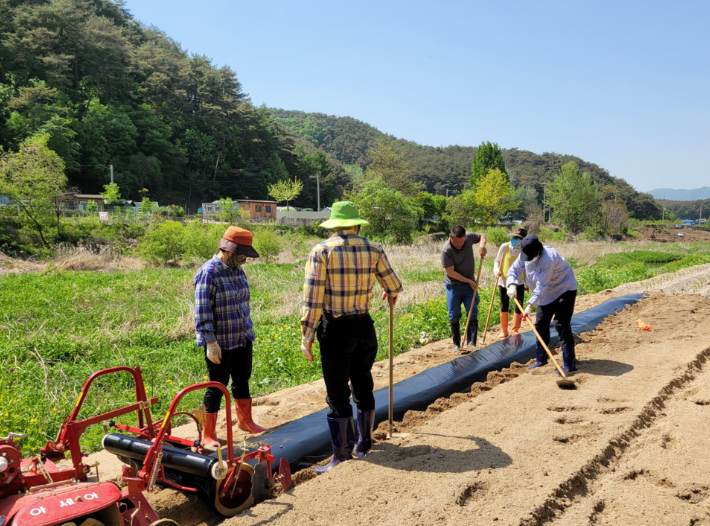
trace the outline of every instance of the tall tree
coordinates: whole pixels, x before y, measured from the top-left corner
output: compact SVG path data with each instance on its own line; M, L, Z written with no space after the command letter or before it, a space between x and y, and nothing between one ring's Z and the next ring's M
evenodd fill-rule
M498 218L518 209L520 205L520 201L515 200L515 193L510 185L507 178L498 168L489 170L487 175L480 181L475 191L474 203L478 206L481 222L486 225L494 225L498 223Z
M369 155L372 161L365 171L365 180L381 179L384 184L402 193L402 195L409 197L415 197L421 190L421 185L414 180L412 170L405 160L403 155L395 151L392 141L383 139L377 141L374 147L369 151Z
M507 173L501 150L496 143L484 142L478 148L471 164L471 177L469 181L469 185L471 189L475 189L483 178L488 174L489 170L498 169L505 177L508 181L508 173Z
M593 182L589 173L580 171L579 167L573 161L562 166L561 171L547 187L547 205L552 208L552 214L553 220L560 222L571 232L576 233L583 231L586 227L593 227L599 225L601 205L597 183Z
M50 246L45 234L47 227L52 220L54 205L59 206L59 200L67 182L64 172L64 163L58 155L47 147L48 136L36 136L23 141L17 153L9 153L0 159L0 192L16 202L46 247ZM54 214L56 218L57 235L60 235L60 223L58 214Z
M303 183L295 178L294 180L279 181L269 186L269 195L274 198L276 202L286 201L287 209L289 206L289 202L298 197L303 189Z
M365 227L364 231L381 238L389 237L397 243L410 243L411 241L417 215L415 209L401 192L390 187L383 180L378 178L366 182L362 189L355 197L355 201L360 211L361 216L371 224Z

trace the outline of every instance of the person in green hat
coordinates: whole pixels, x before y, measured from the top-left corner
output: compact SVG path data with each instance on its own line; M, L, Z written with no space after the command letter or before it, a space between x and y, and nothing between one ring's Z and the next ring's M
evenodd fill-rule
M301 351L310 362L314 359L311 350L314 337L318 338L329 409L327 417L334 457L328 465L316 468L316 474L322 474L355 455L362 458L371 447L375 413L374 384L371 371L377 353L378 343L373 321L369 314L373 286L376 279L384 289L383 300L396 302L397 296L402 290L402 283L391 267L382 246L359 235L360 226L370 224L360 217L357 207L353 202L346 201L333 204L330 219L319 226L334 230L333 236L312 248L306 264L303 292L302 340ZM358 410L355 425L350 400L351 393Z

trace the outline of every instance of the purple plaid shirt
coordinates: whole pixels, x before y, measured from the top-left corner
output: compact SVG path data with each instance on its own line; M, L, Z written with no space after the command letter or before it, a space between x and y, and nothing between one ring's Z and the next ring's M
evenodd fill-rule
M196 344L201 347L216 339L222 349L233 349L246 346L248 341L254 342L255 334L250 314L250 295L247 278L242 268L231 269L222 262L216 254L212 259L205 263L194 276L195 298L195 326L197 334Z

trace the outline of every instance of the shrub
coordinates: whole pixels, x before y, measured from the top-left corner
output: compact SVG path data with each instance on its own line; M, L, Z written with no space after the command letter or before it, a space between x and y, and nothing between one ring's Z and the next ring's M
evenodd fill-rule
M562 229L555 231L544 225L542 225L537 236L542 243L551 243L549 242L558 243L566 241L567 236L566 232Z
M168 221L153 224L146 232L145 236L141 241L138 247L138 252L141 258L151 262L160 263L167 263L176 259L183 255L185 248L185 227L181 223L168 220Z
M488 243L499 246L509 241L508 232L507 228L501 227L493 227L493 228L484 229L483 233L486 235Z
M282 247L282 241L277 233L272 228L263 228L254 233L253 245L264 261L268 262L280 254Z
M218 243L224 232L224 225L204 224L199 221L193 221L186 223L184 231L184 249L182 254L185 259L189 259L196 257L203 260L207 260L218 251Z

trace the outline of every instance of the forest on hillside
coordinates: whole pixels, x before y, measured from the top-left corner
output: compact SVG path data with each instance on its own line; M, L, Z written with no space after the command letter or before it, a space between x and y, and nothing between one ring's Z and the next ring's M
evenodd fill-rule
M109 180L111 165L123 199L140 199L143 195L162 204L186 204L193 213L201 202L223 198L269 198L269 186L277 182L298 179L304 188L292 205L315 207L316 179L320 179L321 203L329 203L353 188L353 182L370 164L373 148L379 139L387 139L396 153L403 155L413 181L432 194L455 196L467 188L476 147L456 146L434 147L394 138L355 118L254 107L232 68L216 65L204 55L191 54L157 28L136 21L120 0L0 0L0 154L18 151L23 143L47 136L47 146L61 157L69 187L85 193L101 193ZM632 216L639 219L660 218L661 210L650 195L637 193L630 185L598 166L573 156L511 149L502 151L512 187L523 190L527 200L542 203L545 184L551 182L563 164L573 161L600 186L614 185Z
M428 146L390 136L355 118L270 108L269 112L278 123L294 132L314 146L348 166L356 166L365 170L371 161L369 154L379 139L389 140L393 148L402 155L411 169L413 178L424 186L425 190L436 195L456 195L467 187L471 172L471 162L477 151L477 147L453 146L440 147ZM593 181L600 186L616 186L620 199L623 199L630 214L637 219L660 219L662 210L651 195L638 192L623 179L611 176L608 171L593 163L585 161L575 156L552 153L539 154L519 149L502 150L503 159L513 188L533 188L538 203L542 205L545 185L551 182L565 163L574 162L581 170L590 174Z
M299 178L304 184L303 196L315 196L315 175L320 174L323 198L333 200L348 181L340 163L329 160L307 142L281 129L264 109L254 108L235 74L228 66L218 67L205 56L187 53L180 45L159 30L138 23L120 1L98 0L0 0L0 145L4 151L17 151L21 142L39 135L49 136L48 146L62 158L70 186L87 193L99 193L109 181L111 164L123 198L138 199L140 190L147 189L150 197L161 202L192 203L228 196L235 198L268 198L268 185L287 178Z

